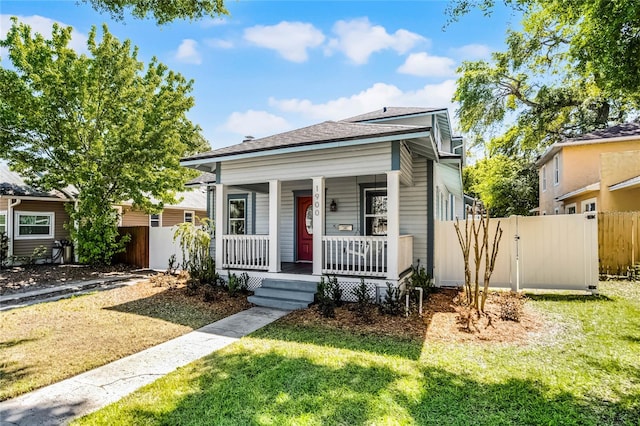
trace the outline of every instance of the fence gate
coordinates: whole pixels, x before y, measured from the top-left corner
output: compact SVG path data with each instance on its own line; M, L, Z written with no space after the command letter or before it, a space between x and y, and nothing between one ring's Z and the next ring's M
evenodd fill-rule
M491 242L499 221L503 232L495 267L491 280L491 287L500 288L509 288L515 291L527 289L582 290L596 292L598 280L598 222L594 213L586 213L582 215L561 215L528 217L518 216L491 219L489 238ZM436 222L435 259L435 283L439 286L461 286L464 282L464 263L453 221ZM475 269L473 254L470 255L470 264L473 278ZM480 271L480 282L483 282L483 258ZM460 221L460 227L464 228L464 221Z

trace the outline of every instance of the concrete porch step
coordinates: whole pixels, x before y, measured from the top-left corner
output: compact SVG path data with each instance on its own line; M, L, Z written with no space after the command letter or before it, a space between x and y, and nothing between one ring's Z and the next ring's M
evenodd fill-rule
M315 293L317 290L317 282L313 281L289 280L282 280L270 278L265 278L262 282L262 288L269 288L289 290L302 291Z
M310 302L302 302L302 301L268 297L256 296L248 296L248 301L258 306L286 310L291 310L306 309Z
M282 289L266 287L260 287L255 289L254 294L255 296L272 298L277 299L284 299L293 300L310 303L314 301L315 292L292 290L286 289Z
M258 306L291 310L307 308L314 300L315 295L317 288L317 283L306 281L293 280L271 279L264 279L261 286L255 290L254 295L249 297L248 301Z

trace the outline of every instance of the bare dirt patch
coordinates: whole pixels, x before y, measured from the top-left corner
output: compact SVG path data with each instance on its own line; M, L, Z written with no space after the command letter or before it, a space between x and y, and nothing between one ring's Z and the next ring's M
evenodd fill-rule
M354 310L354 304L349 303L335 309L335 318L323 318L314 305L305 310L296 311L281 320L286 323L310 326L319 326L351 331L357 333L379 335L438 342L461 342L526 344L531 342L537 333L541 332L545 326L545 321L541 315L525 303L519 322L500 319L500 312L505 294L491 293L487 299L486 310L488 314L478 319L474 319L474 326L469 329L465 319L468 311L459 301L460 291L452 289L439 289L428 297L424 304L422 318L415 311L409 317L382 315L375 307L370 310L369 320L366 320Z
M45 288L80 280L87 280L110 276L115 276L129 274L135 268L122 264L98 267L83 265L68 264L64 265L52 264L42 264L40 265L28 265L11 267L6 269L0 270L0 295L5 294L12 294Z

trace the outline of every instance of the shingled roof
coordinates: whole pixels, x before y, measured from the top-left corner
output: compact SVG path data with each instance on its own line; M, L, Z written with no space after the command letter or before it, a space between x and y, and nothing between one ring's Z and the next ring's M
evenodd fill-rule
M384 119L389 118L398 118L404 116L431 113L441 111L446 111L446 109L440 108L410 107L384 107L384 108L371 112L341 120L343 122L354 122L352 123Z
M345 121L325 121L325 122L262 138L250 140L242 143L195 155L181 160L187 161L269 150L291 147L370 138L374 137L389 136L422 132L430 130L431 127L402 125L364 124Z
M41 191L31 186L26 184L25 180L17 173L11 170L6 162L0 160L0 195L32 197L51 198L58 198L62 200L66 199L65 195L58 191L53 191L49 192Z
M560 143L565 144L604 139L625 137L640 136L640 122L629 122L620 124L604 129L598 130L563 141Z

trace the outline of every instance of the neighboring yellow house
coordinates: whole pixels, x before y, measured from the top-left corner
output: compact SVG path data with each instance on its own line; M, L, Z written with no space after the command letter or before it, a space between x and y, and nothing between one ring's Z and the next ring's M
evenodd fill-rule
M640 211L640 122L633 122L618 125L553 144L545 152L536 163L539 171L539 214L570 214L591 211Z

